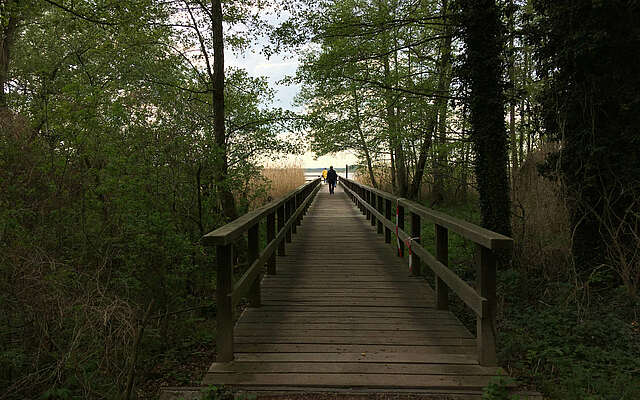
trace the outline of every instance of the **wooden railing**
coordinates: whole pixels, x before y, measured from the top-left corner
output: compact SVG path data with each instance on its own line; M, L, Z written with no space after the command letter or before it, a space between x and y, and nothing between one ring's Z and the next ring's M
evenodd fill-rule
M496 331L496 260L495 251L511 251L513 247L513 239L425 207L419 204L383 191L360 184L352 180L341 178L341 182L346 192L371 222L372 227L377 225L377 233L384 234L386 243L391 243L391 235L396 229L396 224L392 220L392 214L397 214L398 236L400 240L400 255L404 254L405 243L411 243L411 251L420 260L414 260L412 271L413 275L421 275L421 262L429 267L435 274L435 287L436 307L441 310L448 310L449 288L469 307L475 312L477 319L477 359L480 365L493 366L497 364L495 339ZM450 230L476 243L479 253L475 289L448 268L448 234ZM435 224L435 243L436 253L435 257L420 245L421 227L422 219L428 220ZM408 210L410 214L410 232L405 231L405 214Z
M206 246L216 246L217 278L216 294L217 318L216 344L217 348L217 361L222 362L232 361L234 357L233 331L234 321L233 311L237 303L243 298L247 298L251 307L261 306L261 278L265 265L267 274L276 274L276 250L279 255L285 255L285 242L291 242L292 233L296 233L296 228L300 223L304 214L320 187L320 179L316 179L299 187L282 198L246 214L214 231L203 236L202 243ZM237 282L233 283L234 244L245 232L247 236L249 267ZM264 219L266 223L267 244L261 252L259 239L260 223Z

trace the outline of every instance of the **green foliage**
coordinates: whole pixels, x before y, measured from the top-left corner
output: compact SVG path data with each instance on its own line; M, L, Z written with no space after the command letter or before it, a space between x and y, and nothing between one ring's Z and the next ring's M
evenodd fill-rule
M164 382L195 384L198 373L184 367L191 359L211 361L213 353L211 313L215 278L212 255L200 243L200 236L223 223L219 205L221 185L241 196L260 169L256 166L265 154L294 151L293 138L278 136L279 127L291 127L292 116L281 110L268 108L272 95L264 79L252 78L243 70L228 70L226 98L230 168L227 181L216 184L214 162L218 154L211 135L210 84L201 63L180 51L197 43L197 37L181 34L172 17L174 4L152 0L130 1L78 1L68 10L42 1L27 12L2 5L2 18L20 12L21 23L10 53L8 109L0 109L0 384L7 398L34 398L43 392L47 398L118 398L123 391L135 350L139 352L134 372L137 382L162 370ZM225 8L228 21L252 20L247 3L238 2ZM140 330L142 315L152 301L153 309L139 349L134 349L134 338ZM204 32L206 19L198 19Z
M217 386L215 385L211 385L206 388L202 390L203 396L202 400L233 400L234 398L233 392L228 388L221 385Z
M508 385L514 384L514 380L508 377L501 376L493 378L487 387L483 388L482 400L520 400L520 396L516 395L510 395Z
M636 399L640 394L640 380L635 372L640 366L640 342L633 312L638 306L620 291L613 290L593 295L588 300L576 298L575 288L566 284L554 285L533 274L511 270L502 272L499 276L499 293L504 295L504 315L499 327L499 357L510 370L535 383L538 389L555 399Z

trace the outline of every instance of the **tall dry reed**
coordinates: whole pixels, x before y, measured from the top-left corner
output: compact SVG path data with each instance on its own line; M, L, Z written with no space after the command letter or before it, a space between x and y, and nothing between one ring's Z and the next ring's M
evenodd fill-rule
M544 161L546 154L554 149L547 146L530 153L524 162L515 174L512 185L512 225L515 244L515 259L519 261L519 265L538 269L548 276L566 273L570 265L570 255L571 247L569 215L564 196L561 183L544 178L538 173L537 166Z
M262 170L262 176L269 182L269 186L267 192L272 199L276 199L281 197L301 185L305 183L305 179L304 170L300 164L290 164L280 167L267 167Z
M250 199L250 209L254 209L272 201L282 197L299 186L305 183L304 169L299 163L290 163L276 167L268 166L262 169L260 176L253 179L251 185L254 191L246 196Z
M376 181L377 187L381 190L391 193L393 192L392 180L391 171L390 167L385 165L378 165L373 168L374 174ZM354 174L354 180L364 185L373 186L369 173L366 167L361 167L356 170Z

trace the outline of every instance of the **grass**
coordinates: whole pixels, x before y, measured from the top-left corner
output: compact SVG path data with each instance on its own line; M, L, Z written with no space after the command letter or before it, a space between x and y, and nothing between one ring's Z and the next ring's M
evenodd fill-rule
M262 176L268 181L268 194L271 199L276 199L282 197L299 186L305 183L305 179L304 170L300 164L291 164L280 167L265 167L262 171Z

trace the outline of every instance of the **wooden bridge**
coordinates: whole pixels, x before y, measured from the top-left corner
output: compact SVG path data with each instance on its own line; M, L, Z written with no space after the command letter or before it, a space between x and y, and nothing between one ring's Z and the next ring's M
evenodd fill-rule
M217 359L204 378L203 384L222 384L251 391L337 391L341 390L413 392L478 396L493 377L505 373L496 365L495 340L496 279L494 250L512 249L512 239L347 179L342 179L333 196L318 179L305 184L282 199L256 210L204 236L203 243L216 247L217 273ZM448 269L448 235L450 231L477 243L479 253L475 289ZM449 290L460 298L477 315L477 335L473 336L448 309ZM234 282L234 245L245 232L250 268ZM433 256L419 244L422 223L435 223L437 252ZM437 275L435 288L431 288L421 274L422 268L429 268ZM236 321L234 313L242 299L248 299L248 305ZM408 244L411 248L411 271L408 266ZM405 229L405 218L411 228Z

